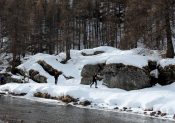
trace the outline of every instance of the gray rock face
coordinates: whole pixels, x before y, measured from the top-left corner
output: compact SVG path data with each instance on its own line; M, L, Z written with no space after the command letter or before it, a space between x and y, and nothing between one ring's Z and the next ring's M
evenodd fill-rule
M25 76L25 71L21 69L17 68L15 68L18 74L22 75L20 76Z
M100 69L98 65L85 65L81 73L81 76L86 77L88 77L94 75L95 72L96 74L99 70Z
M39 83L47 83L47 78L46 77L39 74L39 72L32 69L30 70L29 71L29 75L31 79Z
M91 83L92 82L92 78L95 73L98 74L102 74L102 71L104 67L104 64L98 64L96 65L85 65L81 73L82 79L81 80L81 84L83 84L87 85Z
M159 84L163 85L167 85L172 83L175 82L175 65L168 65L170 66L165 66L164 68L160 66L158 67L159 73L159 75L158 80Z
M21 79L13 78L11 74L5 73L0 73L0 79L2 76L3 80L4 81L0 81L0 85L4 85L3 84L14 82L12 83L23 83L23 81Z
M92 80L92 76L88 76L90 77L82 77L81 82L81 84L88 85L91 83L92 83L93 79Z
M38 74L34 76L33 79L34 80L39 83L47 83L47 78L39 74Z
M90 54L89 54L82 52L81 54L84 56L91 56L101 54L106 53L103 51L95 51L94 53Z
M126 66L122 64L108 64L110 65L106 65L103 71L104 73L104 81L103 79L104 84L111 88L119 88L127 90L132 90L141 89L147 87L151 87L150 81L150 77L147 71L143 69L142 69L132 66Z
M51 75L54 76L55 74L56 71L60 76L62 73L62 72L55 69L50 65L48 64L44 61L43 61L39 60L41 61L36 62L43 67L43 69Z

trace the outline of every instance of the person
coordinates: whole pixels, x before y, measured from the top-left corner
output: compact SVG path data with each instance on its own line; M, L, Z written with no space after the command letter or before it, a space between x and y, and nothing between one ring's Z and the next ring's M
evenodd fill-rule
M97 86L97 78L98 80L97 74L94 74L93 77L92 83L90 85L90 89L95 82L95 88L99 88Z
M59 74L56 70L54 74L55 81L55 85L57 85Z

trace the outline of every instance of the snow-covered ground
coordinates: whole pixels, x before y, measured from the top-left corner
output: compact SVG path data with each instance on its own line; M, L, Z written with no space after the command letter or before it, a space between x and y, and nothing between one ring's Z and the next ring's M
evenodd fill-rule
M50 55L44 54L36 54L38 55L28 57L28 60L19 66L18 68L27 70L33 69L39 71L41 75L47 76L48 80L48 84L39 84L32 81L28 83L21 84L11 83L4 85L0 86L0 92L9 92L17 94L26 93L28 94L23 97L31 99L34 98L34 93L38 92L47 93L54 97L57 97L65 95L69 95L75 98L79 98L81 102L83 100L88 100L92 102L92 107L100 109L113 109L117 107L122 110L124 106L129 109L133 111L132 112L144 114L146 110L160 111L167 114L164 118L168 118L172 119L175 113L175 83L165 86L156 85L156 86L139 90L130 91L126 91L121 89L112 89L108 88L101 83L103 82L98 82L98 89L94 88L90 88L89 85L80 85L81 75L81 71L84 65L88 64L105 63L107 64L112 63L123 63L123 64L136 66L141 68L147 65L150 59L160 61L160 65L164 66L168 64L174 64L174 59L169 60L168 62L164 60L160 60L161 58L159 55L158 51L152 51L140 48L126 51L122 51L114 48L108 47L97 47L99 48L80 50L82 51L74 50L71 51L71 60L66 64L61 64L60 61L65 58L65 54L61 53L57 56ZM39 60L43 60L45 61L54 68L63 72L64 75L74 77L74 79L66 80L63 75L59 76L58 85L54 85L54 77L45 71L37 62ZM83 56L81 52L88 54L92 54L96 51L103 51L106 52L101 54L90 56ZM153 111L147 111L147 114L151 113Z

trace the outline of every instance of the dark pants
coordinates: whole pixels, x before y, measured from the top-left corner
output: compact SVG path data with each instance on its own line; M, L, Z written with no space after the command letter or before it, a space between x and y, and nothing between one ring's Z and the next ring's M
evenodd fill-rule
M55 85L57 85L58 79L59 78L55 78Z
M97 87L97 81L95 81L97 80L93 81L90 85L91 88L92 86L95 82L95 87Z

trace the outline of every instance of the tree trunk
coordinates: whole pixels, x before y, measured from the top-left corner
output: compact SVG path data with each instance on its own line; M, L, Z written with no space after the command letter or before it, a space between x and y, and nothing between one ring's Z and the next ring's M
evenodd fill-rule
M172 39L171 25L170 22L169 7L170 6L166 5L165 14L165 20L166 28L165 26L166 30L167 42L167 46L166 57L169 58L174 58L174 51Z

